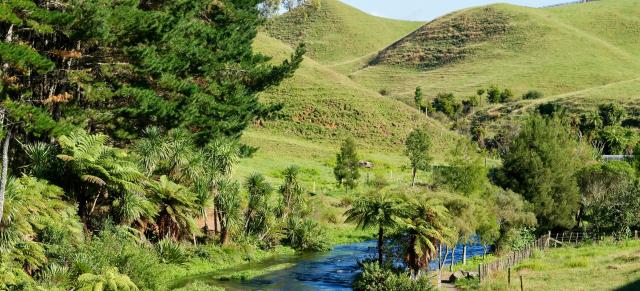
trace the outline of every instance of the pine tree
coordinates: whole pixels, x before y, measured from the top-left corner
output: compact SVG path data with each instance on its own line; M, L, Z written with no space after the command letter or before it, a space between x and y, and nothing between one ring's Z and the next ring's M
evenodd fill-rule
M69 40L74 36L69 32L73 18L68 14L59 11L59 4L40 1L17 0L15 1L4 1L0 5L0 67L0 123L2 139L2 165L0 183L0 220L2 219L4 198L9 171L10 145L12 139L21 136L29 136L36 139L45 136L58 127L55 118L59 112L58 104L66 102L72 97L67 91L68 81L64 81L68 71L73 67L72 60L75 55L70 47L75 43ZM57 69L67 63L66 70Z
M355 142L351 138L347 138L343 143L339 152L336 157L336 165L334 169L334 174L339 186L343 186L350 190L357 186L357 181L360 177L358 159Z
M121 85L115 93L115 98L122 106L115 111L114 126L123 137L134 137L150 123L169 129L180 127L190 130L202 146L215 138L226 137L237 139L250 123L259 118L267 118L283 106L279 104L263 104L258 100L257 93L277 84L285 78L291 76L302 60L304 49L301 45L290 58L279 65L269 64L270 58L254 52L252 46L258 27L264 22L259 8L260 0L222 1L195 0L191 1L145 1L140 5L136 2L123 2L118 9L112 9L105 19L108 32L106 39L111 46L118 48L129 65L124 69L133 75L123 74L117 80Z

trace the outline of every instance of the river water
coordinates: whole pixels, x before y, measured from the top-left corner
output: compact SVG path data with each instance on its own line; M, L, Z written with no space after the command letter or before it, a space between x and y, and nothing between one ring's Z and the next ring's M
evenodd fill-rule
M277 258L257 263L249 263L236 268L210 274L206 274L186 279L178 285L183 285L193 281L202 281L210 285L222 287L228 290L351 290L351 286L359 271L358 261L376 257L376 242L372 241L336 246L329 252ZM285 263L294 263L291 267L269 273L247 281L220 281L211 279L222 272L228 274L239 271L262 268ZM467 258L483 255L483 249L481 245L470 245L467 249ZM462 245L457 245L455 253L455 262L462 261ZM437 268L437 262L432 262L430 266L431 270ZM450 263L451 258L446 259L445 264Z

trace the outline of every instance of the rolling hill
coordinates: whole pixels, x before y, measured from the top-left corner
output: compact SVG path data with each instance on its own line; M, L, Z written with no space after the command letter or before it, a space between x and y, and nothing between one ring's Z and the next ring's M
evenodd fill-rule
M453 92L463 95L472 94L478 89L492 84L513 89L517 96L531 89L540 90L548 96L545 101L562 99L566 102L607 98L628 102L640 97L640 91L637 80L640 75L640 39L639 26L640 3L632 0L603 0L593 2L538 9L501 4L459 11L430 22L380 52L367 67L349 73L353 80L373 89L384 88L400 99L409 102L411 93L416 86L421 86L431 96L441 92Z
M323 0L320 9L297 9L270 20L256 40L256 49L278 61L288 56L298 42L306 42L309 52L301 67L292 78L261 96L265 101L285 103L282 119L258 123L244 136L245 143L262 147L255 158L239 168L238 173L246 176L251 166L276 178L277 170L292 162L318 170L307 173L306 182L332 183L331 168L338 143L348 136L354 137L361 146L364 158L373 160L383 166L373 171L381 173L400 172L407 161L402 156L403 137L414 127L427 127L434 138L434 155L438 162L446 162L448 151L459 136L436 121L425 117L412 107L412 95L416 86L421 86L429 99L441 92L452 92L463 97L494 84L511 90L518 96L531 89L541 90L546 97L536 100L521 100L502 105L490 105L480 110L500 112L506 122L525 110L543 102L559 102L582 110L604 102L615 101L631 106L640 106L640 20L640 3L633 0L606 0L546 8L532 8L501 4L467 9L452 13L425 24L374 17L335 0ZM383 89L390 94L378 94Z
M265 28L269 35L291 46L295 46L301 42L306 42L308 51L307 56L322 64L340 68L342 67L353 68L366 64L368 60L389 44L401 38L421 26L424 23L416 22L395 20L372 16L336 0L322 0L319 9L304 7L293 10L268 22Z
M412 129L419 127L426 128L433 137L433 155L437 162L446 162L446 155L459 136L436 121L426 117L414 108L394 99L385 97L374 91L354 82L349 78L327 66L321 64L310 57L305 57L304 61L293 77L285 81L279 86L262 93L260 97L266 102L281 103L285 105L280 118L257 123L243 136L243 143L261 148L254 157L241 162L236 172L239 177L244 177L255 171L264 173L275 182L280 176L280 171L290 165L295 164L302 167L302 180L309 189L333 189L335 184L332 169L339 145L346 137L353 137L359 145L361 158L371 161L377 166L369 174L386 174L392 182L407 181L409 172L402 168L409 163L402 153L404 139ZM281 61L293 52L293 48L278 40L261 32L254 43L257 51L272 57L274 62Z

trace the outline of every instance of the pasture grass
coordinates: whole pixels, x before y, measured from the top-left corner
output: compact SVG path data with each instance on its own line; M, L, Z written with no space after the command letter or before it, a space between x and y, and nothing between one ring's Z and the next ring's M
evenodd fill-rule
M614 290L620 288L633 288L640 280L640 241L624 241L618 242L609 241L600 243L588 244L580 246L551 249L542 253L539 257L527 259L513 269L512 276L512 287L507 285L507 272L503 271L490 275L489 279L480 285L479 290L519 290L519 275L523 277L525 290ZM623 290L634 290L632 289L619 289Z

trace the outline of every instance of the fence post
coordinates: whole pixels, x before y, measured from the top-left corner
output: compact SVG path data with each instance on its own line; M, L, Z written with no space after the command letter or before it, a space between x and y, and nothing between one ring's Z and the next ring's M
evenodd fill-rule
M548 231L547 239L546 241L545 248L549 248L550 241L551 237L551 231Z
M511 268L508 268L508 286L510 286L511 282Z
M482 282L482 277L481 268L481 264L478 264L478 277L480 282Z
M523 278L521 274L520 277L520 287L521 291L524 291L523 282Z
M638 230L635 230L634 232L634 236L635 240L638 240L639 236L638 238Z

